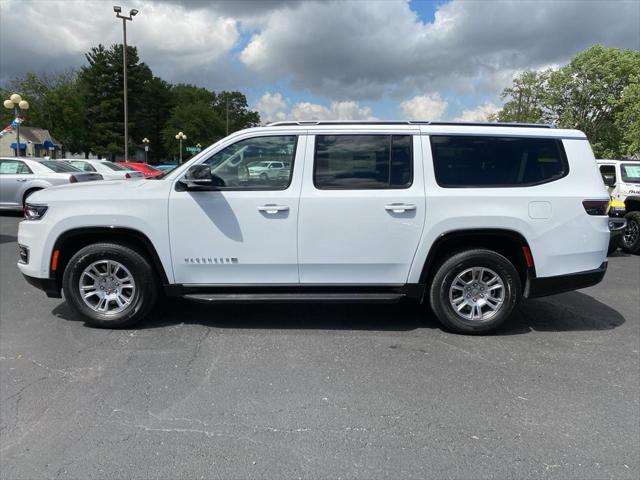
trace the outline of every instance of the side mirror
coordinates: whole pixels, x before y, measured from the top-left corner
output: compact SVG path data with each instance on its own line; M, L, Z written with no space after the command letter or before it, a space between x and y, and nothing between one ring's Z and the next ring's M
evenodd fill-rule
M613 175L605 175L607 174L603 175L603 180L606 186L610 187L614 187L616 184L615 176Z
M212 173L209 165L203 164L198 164L190 167L180 181L180 183L185 190L190 191L208 191L217 190L221 187L225 186L224 180L220 177Z

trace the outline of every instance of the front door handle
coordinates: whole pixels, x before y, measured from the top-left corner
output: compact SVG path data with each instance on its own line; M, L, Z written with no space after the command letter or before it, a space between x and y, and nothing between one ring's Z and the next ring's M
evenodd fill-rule
M21 182L25 182L28 180L26 179L16 179L16 181Z
M279 212L289 211L289 207L284 205L278 205L266 204L268 205L263 205L258 207L258 210L267 214L276 214Z
M395 213L403 213L408 211L412 211L416 210L416 205L412 204L396 203L392 204L385 205L385 210Z

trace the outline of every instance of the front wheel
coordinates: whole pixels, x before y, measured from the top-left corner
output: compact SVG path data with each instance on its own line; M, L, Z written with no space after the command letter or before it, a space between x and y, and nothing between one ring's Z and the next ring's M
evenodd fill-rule
M137 251L126 246L110 243L101 243L87 246L80 250L70 260L63 274L63 288L66 300L72 308L77 313L90 325L102 328L123 328L134 324L148 314L156 302L158 294L158 284L155 272L147 259Z
M451 256L442 263L434 276L430 290L430 301L432 309L442 324L453 332L467 334L484 334L497 329L511 314L521 295L521 285L517 271L507 258L491 250L475 249L460 252Z
M640 212L634 211L626 214L625 217L627 224L620 241L622 247L624 251L634 254L640 252Z

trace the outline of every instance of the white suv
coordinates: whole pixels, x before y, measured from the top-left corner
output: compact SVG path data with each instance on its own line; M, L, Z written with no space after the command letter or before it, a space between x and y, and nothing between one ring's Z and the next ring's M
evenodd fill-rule
M603 278L607 265L609 199L586 136L578 131L527 125L485 125L415 122L359 123L321 122L282 122L234 133L210 147L157 182L124 181L65 187L34 193L26 220L20 223L18 239L21 251L19 267L30 283L59 299L62 290L69 305L91 325L103 327L129 326L149 313L160 293L204 302L273 301L344 301L395 302L406 299L427 303L446 327L455 332L481 333L493 330L506 320L522 297L535 297L594 285ZM288 165L286 175L266 178L249 174L248 165L273 160Z

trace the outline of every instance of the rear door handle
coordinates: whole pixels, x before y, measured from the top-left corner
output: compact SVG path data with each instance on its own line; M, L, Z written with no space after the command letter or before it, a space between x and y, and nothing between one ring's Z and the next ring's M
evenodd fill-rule
M284 205L273 205L269 204L267 205L263 205L258 207L258 210L267 214L276 214L279 212L289 211L289 207Z
M21 182L25 182L28 180L26 179L16 179L16 181Z
M412 204L396 203L392 204L385 205L385 210L395 213L403 213L408 211L412 211L416 210L416 205Z

